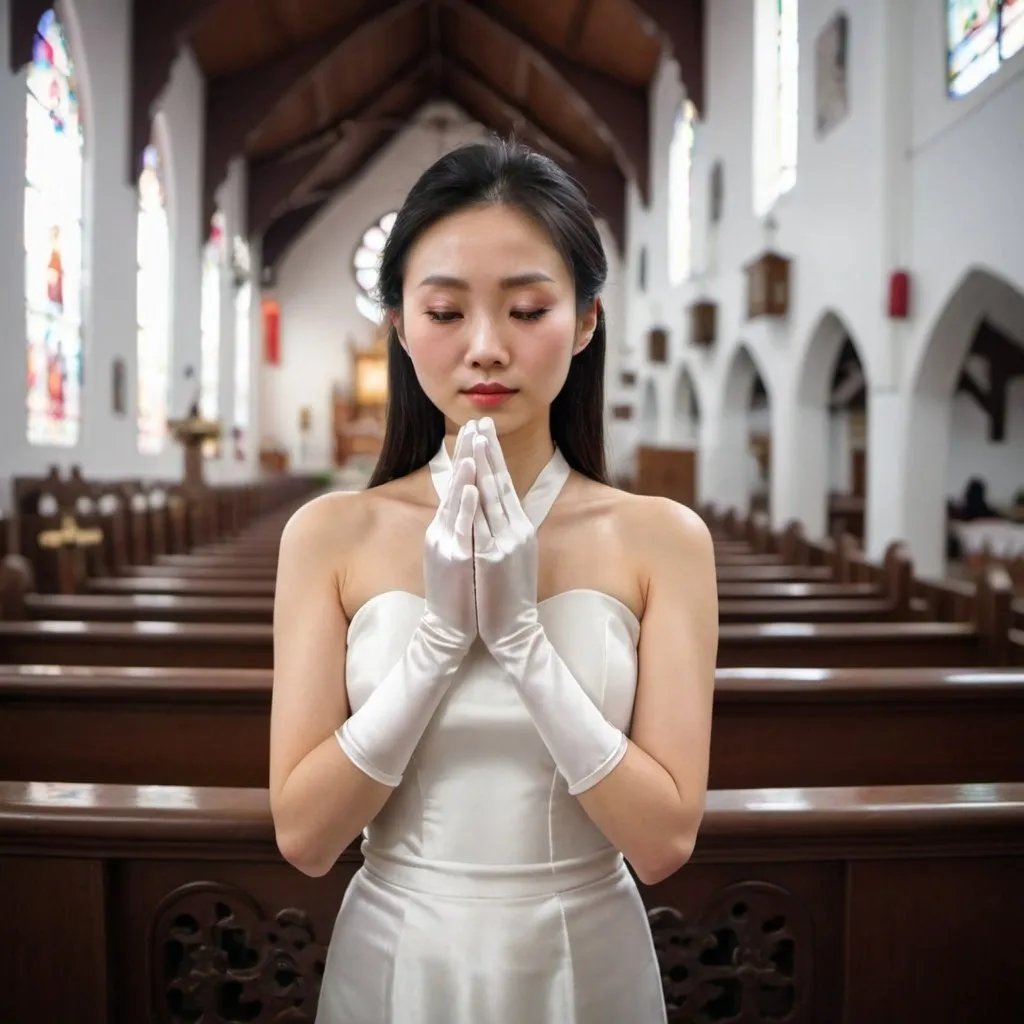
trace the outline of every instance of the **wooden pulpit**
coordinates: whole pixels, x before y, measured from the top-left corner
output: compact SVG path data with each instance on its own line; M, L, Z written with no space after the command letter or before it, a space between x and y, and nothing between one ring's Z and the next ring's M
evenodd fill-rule
M184 460L182 490L189 494L201 492L205 489L203 448L208 442L221 439L222 427L219 421L207 420L195 414L184 419L168 421L168 428L177 442L182 445Z

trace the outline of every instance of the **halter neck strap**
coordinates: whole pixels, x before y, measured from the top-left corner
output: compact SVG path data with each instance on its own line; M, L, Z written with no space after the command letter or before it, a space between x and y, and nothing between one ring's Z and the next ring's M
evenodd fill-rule
M554 453L521 501L524 510L535 529L539 529L569 477L571 469L557 446ZM440 448L429 464L431 476L438 497L441 501L447 493L452 473L452 461L443 440Z

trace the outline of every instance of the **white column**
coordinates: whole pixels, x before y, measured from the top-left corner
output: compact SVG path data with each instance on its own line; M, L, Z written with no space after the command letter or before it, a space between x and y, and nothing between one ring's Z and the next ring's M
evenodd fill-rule
M773 528L781 529L794 518L802 523L809 538L820 538L826 534L826 493L828 484L829 442L827 413L824 407L810 402L800 402L790 394L780 394L772 403L771 458L771 519Z
M732 507L742 514L747 512L750 499L750 479L749 426L746 413L740 410L723 411L714 419L707 418L702 429L699 457L699 502L712 502L723 509Z
M30 467L33 455L38 456L28 445L26 435L26 392L27 370L24 285L25 267L23 219L25 174L25 74L10 75L5 59L0 69L0 135L5 141L0 150L0 238L5 242L0 247L0 320L5 326L5 339L0 348L0 509L10 507L10 478ZM0 0L0 54L9 54L9 0Z
M78 29L80 71L84 56L87 88L84 94L86 167L85 240L86 249L85 356L81 463L85 472L93 476L125 477L141 469L141 457L137 451L137 359L136 354L137 186L128 176L129 145L128 98L131 87L129 58L131 13L129 0L112 0L103 4L79 3L68 29ZM124 368L124 413L116 414L111 400L114 361L121 360Z
M199 390L201 362L202 249L207 237L202 223L203 117L205 106L205 82L191 52L186 50L179 55L171 69L169 81L161 97L159 106L168 143L166 156L170 181L168 209L171 253L171 280L170 329L171 345L169 414L172 419L184 416ZM189 366L194 376L188 381L184 375ZM177 444L169 439L169 446L177 451Z
M938 568L933 562L925 571L925 564L919 560L920 538L908 531L908 506L915 499L909 492L920 483L919 470L929 475L933 463L939 467L940 479L944 476L948 447L948 427L945 435L933 437L925 449L916 451L910 456L907 445L908 415L908 400L898 392L873 390L870 395L867 413L868 424L867 451L867 492L865 526L867 555L873 559L881 559L889 543L895 540L907 541L916 555L915 572L935 572ZM912 462L914 484L909 476Z

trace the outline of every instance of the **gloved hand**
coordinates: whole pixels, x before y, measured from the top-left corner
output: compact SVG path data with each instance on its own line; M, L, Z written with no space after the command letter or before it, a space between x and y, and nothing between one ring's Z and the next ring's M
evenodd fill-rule
M538 549L535 529L522 506L508 472L492 420L486 418L479 423L471 442L479 497L474 526L477 619L479 635L497 661L515 675L514 665L520 656L517 647L528 640L539 625L537 608Z
M470 440L473 431L462 430L457 438L450 484L425 535L423 567L425 596L424 612L401 659L374 689L367 701L338 728L335 734L341 749L360 770L383 785L398 787L420 739L452 681L476 635L472 526L478 502Z
M483 419L473 445L479 500L474 525L477 613L479 634L494 658L518 686L519 694L560 773L567 781L569 794L576 795L594 786L614 769L627 751L628 743L623 732L608 722L553 647L539 619L537 607L537 571L538 553L536 531L525 513L508 472L492 420Z
M475 639L478 633L474 578L472 525L478 505L478 491L475 485L476 471L472 444L477 432L477 422L471 421L460 430L454 447L451 476L448 490L425 534L423 562L425 609L421 627L439 648L448 648L460 660Z

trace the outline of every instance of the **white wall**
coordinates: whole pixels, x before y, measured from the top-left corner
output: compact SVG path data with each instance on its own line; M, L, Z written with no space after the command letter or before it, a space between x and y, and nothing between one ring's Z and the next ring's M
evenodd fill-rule
M183 459L172 440L158 456L139 455L136 443L136 263L137 197L135 183L128 180L131 3L127 0L65 0L57 9L66 29L78 77L85 127L83 274L84 388L80 439L75 447L29 446L25 432L24 264L23 229L25 120L25 74L0 69L0 131L8 141L0 152L0 312L9 339L0 351L0 510L8 507L12 476L44 473L49 465L80 465L87 476L180 479ZM171 416L185 413L193 392L182 375L186 365L199 366L202 226L200 222L205 83L192 54L181 52L155 108L154 131L161 140L167 165L171 246ZM221 195L233 212L232 230L244 234L244 174L236 166ZM112 410L112 367L115 359L123 359L127 370L126 415L116 417ZM256 473L258 433L253 435L246 461L223 468L211 466L211 477L250 477ZM0 0L0 47L7 53L10 0ZM257 288L252 335L253 347L260 344ZM230 410L234 387L227 380L226 406ZM259 362L254 356L251 367L255 386ZM222 350L226 358L234 358L229 340ZM233 319L226 316L226 338L232 333Z
M843 476L832 469L826 404L836 333L823 327L832 315L854 339L868 379L868 548L877 555L893 537L907 538L925 572L941 568L941 512L946 492L949 446L926 414L915 428L911 408L923 408L918 369L942 311L971 266L991 269L1005 284L1024 292L1024 209L1013 201L1024 160L1024 60L1019 56L964 101L945 98L944 5L928 0L899 4L875 0L849 5L849 114L820 140L814 129L814 55L818 33L840 9L834 0L801 0L798 184L776 204L774 247L794 258L790 315L783 323L745 322L743 265L766 247L767 235L753 212L752 179L754 15L756 0L718 0L707 9L707 111L697 130L693 172L694 278L673 289L667 281L667 152L672 123L684 94L674 62L666 60L652 89L652 199L646 210L633 192L628 221L630 258L648 248L649 286L643 295L630 278L627 312L631 365L655 385L657 437L671 443L674 384L683 365L689 368L701 398L701 499L723 501L743 492L742 475L733 463L740 434L730 402L729 372L737 346L745 345L756 360L772 399L772 515L776 526L795 516L819 532L824 528L825 492ZM698 295L718 301L718 341L708 352L689 345L685 308ZM889 272L904 267L912 274L912 316L907 322L892 322L885 316ZM713 235L707 224L709 170L717 158L724 163L724 215ZM670 330L668 365L648 366L642 340L653 325ZM977 436L957 442L957 460L974 460ZM1008 475L1008 445L985 464ZM964 328L961 347L949 356L958 366L970 339ZM1020 485L992 481L994 493ZM937 445L938 455L922 456L922 445ZM628 395L640 410L642 388Z
M371 345L377 327L359 313L354 302L358 291L352 272L352 258L365 230L384 214L399 207L415 181L440 155L437 134L415 126L405 129L368 165L343 195L324 210L281 262L275 294L281 308L281 365L263 368L264 420L263 437L288 449L293 467L324 468L331 464L332 391L335 384L344 390L350 384L351 348ZM624 328L624 284L620 262L607 231L602 231L610 264L608 284L604 295L609 336L608 391L617 371ZM491 133L473 122L445 134L445 149L480 139ZM306 405L312 410L312 431L306 445L304 463L300 458L299 412ZM465 115L444 103L431 106L465 122ZM611 438L611 461L623 457L624 445ZM416 120L430 116L425 110Z

